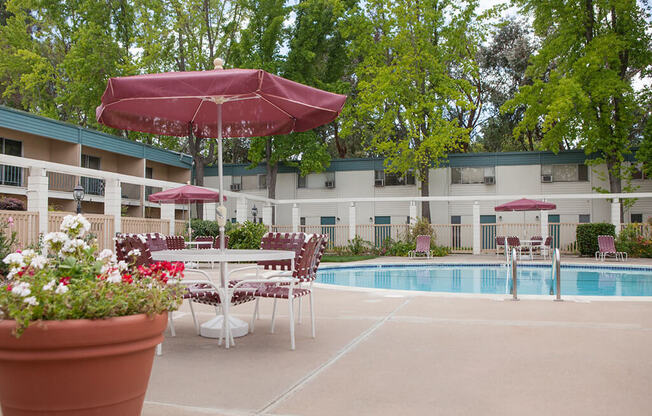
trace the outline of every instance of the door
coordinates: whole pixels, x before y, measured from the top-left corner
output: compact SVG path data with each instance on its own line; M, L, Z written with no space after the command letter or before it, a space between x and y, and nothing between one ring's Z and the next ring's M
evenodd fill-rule
M552 242L551 249L559 248L560 244L560 215L556 214L549 214L548 216L549 230L549 234L552 238Z
M1 182L3 185L16 186L23 186L23 168L20 167L4 165L1 172L2 178ZM8 139L0 139L2 142L2 154L13 156L22 157L22 142Z
M387 238L391 238L391 216L376 216L374 223L375 224L374 243L376 247L381 247L383 243Z
M333 249L335 242L335 231L336 217L327 217L320 217L321 230L322 234L328 235L328 247Z
M461 216L454 215L456 216L451 216L451 249L461 249Z
M92 195L104 195L104 182L102 179L86 177L80 177L80 183L84 189L84 193ZM100 158L98 157L82 154L81 167L98 170L100 170Z
M496 222L496 215L481 215L480 219L482 238L482 250L495 250Z

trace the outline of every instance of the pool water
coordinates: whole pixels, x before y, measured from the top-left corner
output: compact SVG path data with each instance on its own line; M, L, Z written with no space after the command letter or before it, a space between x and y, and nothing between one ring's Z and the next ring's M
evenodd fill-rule
M511 275L508 267L497 265L438 265L416 266L383 265L379 266L346 267L322 269L318 274L317 282L344 286L437 292L499 294L511 294ZM561 295L616 296L652 296L652 269L636 268L623 269L603 267L561 266ZM517 289L519 294L551 295L554 286L550 266L540 267L532 265L518 267Z

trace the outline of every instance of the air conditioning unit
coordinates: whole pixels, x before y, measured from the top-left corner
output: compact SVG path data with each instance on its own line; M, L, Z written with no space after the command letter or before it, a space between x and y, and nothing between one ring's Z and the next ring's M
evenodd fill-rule
M544 183L551 183L553 182L552 177L552 175L548 174L543 174L545 175L541 175L541 182Z
M485 176L484 179L484 184L487 185L494 185L495 183L495 177L493 176Z
M232 191L236 191L236 192L241 190L241 184L237 183L232 183L230 186L230 190Z
M384 187L384 180L382 179L376 179L375 182L375 187Z
M334 188L335 186L335 182L333 181L326 181L325 183L325 187L328 188Z

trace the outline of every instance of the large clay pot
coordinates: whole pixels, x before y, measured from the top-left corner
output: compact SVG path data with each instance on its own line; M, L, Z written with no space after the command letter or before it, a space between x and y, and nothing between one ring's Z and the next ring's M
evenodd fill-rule
M167 313L151 317L138 315L98 320L45 321L41 323L32 323L19 339L10 333L15 326L15 321L0 321L0 400L3 416L51 415L79 416L83 415L104 416L132 416L140 415L152 367L155 348L162 341L167 322Z

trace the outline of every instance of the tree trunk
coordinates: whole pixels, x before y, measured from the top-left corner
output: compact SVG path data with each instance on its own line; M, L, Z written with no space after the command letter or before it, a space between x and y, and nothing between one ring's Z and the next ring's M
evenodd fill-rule
M336 147L338 152L338 156L343 159L346 158L347 150L346 146L341 140L339 135L339 131L337 122L335 122L334 125L334 135Z
M204 178L205 162L202 157L197 157L193 156L195 163L195 185L200 186L204 186ZM197 211L197 218L203 219L203 203L196 203Z
M266 144L266 162L267 170L266 175L267 193L267 197L271 199L276 199L276 185L278 169L278 162L271 162L272 146L272 138L268 138ZM276 223L275 222L275 208L272 204L272 224Z
M622 184L620 172L620 163L616 160L612 158L607 158L607 163L609 184L609 188L610 193L622 193ZM623 201L621 201L620 208L620 218L621 224L624 220Z
M425 167L420 170L421 182L421 197L429 197L429 168ZM422 201L422 217L426 219L430 222L431 221L430 208L430 201Z

